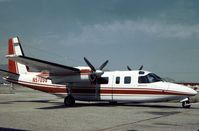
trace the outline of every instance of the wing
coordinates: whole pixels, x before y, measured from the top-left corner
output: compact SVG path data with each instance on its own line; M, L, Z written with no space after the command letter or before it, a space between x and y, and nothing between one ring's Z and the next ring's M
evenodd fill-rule
M18 77L20 75L15 73L14 73L4 70L0 69L0 76L4 77L2 78L11 77Z
M80 73L80 70L76 68L66 66L50 62L42 60L29 57L23 56L11 55L7 55L8 60L9 59L25 65L28 66L29 66L36 69L40 71L47 71L51 74L49 75L71 75Z

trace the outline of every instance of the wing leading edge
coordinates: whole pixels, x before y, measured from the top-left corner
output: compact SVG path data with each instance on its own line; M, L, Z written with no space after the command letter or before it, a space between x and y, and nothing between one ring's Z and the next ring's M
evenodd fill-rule
M3 78L10 77L18 77L20 75L15 73L14 73L1 69L0 70L0 76L5 77Z
M47 71L51 74L49 75L70 75L79 74L80 72L80 70L76 68L62 65L60 64L50 62L42 60L29 57L23 56L11 55L7 55L6 57L11 60L18 62L27 66L29 66L36 69L40 71Z

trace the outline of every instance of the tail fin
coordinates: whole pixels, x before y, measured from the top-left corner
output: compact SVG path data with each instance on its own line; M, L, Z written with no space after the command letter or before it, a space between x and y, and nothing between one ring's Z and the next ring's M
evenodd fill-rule
M24 53L18 37L13 37L15 38L10 38L8 41L8 55L17 55L24 56ZM28 68L27 66L16 62L11 60L8 60L8 69L10 72L20 74L24 74L28 72Z

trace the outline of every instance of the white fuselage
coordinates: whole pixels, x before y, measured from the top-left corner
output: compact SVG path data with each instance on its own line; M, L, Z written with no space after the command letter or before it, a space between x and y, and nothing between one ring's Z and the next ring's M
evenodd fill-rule
M76 76L71 76L63 77L67 84L56 84L58 83L54 77L54 81L40 77L39 73L32 73L30 72L26 74L22 74L17 78L7 78L8 81L25 86L38 90L56 95L62 97L66 97L69 93L73 95L75 99L85 101L116 101L139 102L156 102L174 100L181 100L190 96L198 94L197 92L190 88L185 86L171 83L159 80L155 81L143 81L144 77L148 77L148 79L152 79L149 77L151 73L146 71L109 71L111 72L106 72L102 75L97 84L91 84L89 77L89 72Z

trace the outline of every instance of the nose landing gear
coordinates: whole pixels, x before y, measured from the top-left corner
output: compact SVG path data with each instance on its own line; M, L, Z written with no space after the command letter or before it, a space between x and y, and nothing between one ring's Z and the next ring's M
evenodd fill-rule
M191 107L190 98L186 98L180 101L181 103L182 101L182 107L185 108L190 108Z
M183 102L182 103L182 107L185 108L190 108L191 106L190 101L185 101Z

